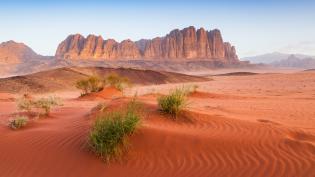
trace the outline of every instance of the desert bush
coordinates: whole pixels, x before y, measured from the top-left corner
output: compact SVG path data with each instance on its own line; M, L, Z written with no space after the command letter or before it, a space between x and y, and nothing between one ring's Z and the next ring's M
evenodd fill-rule
M50 113L51 108L57 106L61 105L61 100L55 97L49 97L47 98L40 98L40 99L33 102L34 107L41 109L44 111L44 115L49 115Z
M18 99L16 103L17 103L17 106L18 110L23 111L25 111L30 112L33 106L33 100L29 98L28 98L25 96L21 97L23 98Z
M140 121L140 116L137 112L138 106L134 100L127 105L126 111L118 111L107 113L101 114L97 119L93 126L91 131L89 135L89 144L93 151L105 161L107 162L113 159L117 158L123 153L127 146L127 141L128 137L134 133Z
M18 116L13 119L10 119L9 122L9 124L8 124L10 128L14 129L18 129L23 127L27 124L29 119L25 116Z
M113 74L108 75L105 80L106 80L106 83L111 86L116 88L121 91L125 88L125 87L130 85L130 82L128 78L127 77L123 77L115 73L111 73Z
M185 88L179 89L178 88L173 91L170 92L169 95L159 97L158 100L158 105L161 112L169 114L171 115L175 118L177 118L178 114L182 111L183 107L184 109L187 105L187 95L189 92L188 93L186 89L183 89Z
M88 78L89 87L91 92L96 92L101 91L104 87L104 80L97 76L92 76Z
M76 86L77 88L82 90L83 91L82 95L85 95L89 93L101 91L104 88L105 82L104 80L97 76L90 76L89 78L77 81L76 84Z
M193 93L196 93L198 88L199 88L199 86L195 84L196 85L185 85L180 89L182 90L184 94L189 95Z
M80 80L76 82L76 87L79 89L83 91L82 95L85 95L89 93L90 92L89 89L89 85L88 80Z
M75 86L82 91L81 95L85 95L93 92L97 92L101 91L104 87L106 85L114 87L121 91L123 91L123 90L125 87L130 85L130 82L128 78L117 75L119 74L111 73L113 74L109 74L105 79L103 79L97 76L92 76L86 79L81 80L77 81Z

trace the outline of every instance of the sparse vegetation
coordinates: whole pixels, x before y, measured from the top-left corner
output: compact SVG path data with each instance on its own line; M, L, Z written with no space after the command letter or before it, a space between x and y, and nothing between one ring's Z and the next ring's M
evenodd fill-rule
M104 88L105 82L106 81L97 76L90 76L89 78L77 81L76 84L76 86L77 88L82 90L83 91L82 95L84 95L94 92L96 92L100 91Z
M104 113L99 116L93 126L91 131L89 135L89 144L93 151L105 161L108 162L113 159L117 158L126 150L128 137L134 133L140 121L140 116L138 113L139 105L136 100L132 100L127 106L125 111L122 110L108 113Z
M82 94L82 96L90 93L97 92L101 91L105 86L111 86L121 91L123 91L124 88L130 85L130 82L128 78L127 77L123 77L115 73L111 73L104 79L103 79L98 76L90 76L89 78L77 81L76 83L76 87L81 90L82 90L81 96Z
M101 91L104 87L104 79L103 81L100 77L96 76L92 76L88 78L89 87L91 92L96 92Z
M177 118L178 114L187 106L187 94L189 93L187 89L184 88L180 89L178 88L173 91L169 93L169 95L159 97L158 100L158 105L161 112L165 113L172 115L175 118Z
M28 98L24 95L23 97L17 100L17 106L18 110L23 111L25 111L30 112L32 108L33 104L33 103L32 99Z
M89 85L88 80L80 80L76 82L76 88L77 88L83 91L81 94L81 95L85 95L89 93L90 92L89 87Z
M191 85L183 86L181 89L187 96L193 93L196 93L198 88L199 88L199 86L195 84L196 85Z
M9 120L9 122L8 126L13 129L19 129L23 127L28 123L29 119L25 116L18 116L14 118Z
M35 108L44 110L43 111L44 115L49 115L51 108L57 106L61 105L61 101L60 99L55 97L41 98L37 100L23 96L23 97L17 100L17 106L19 110L24 111L30 112Z
M119 75L115 73L111 73L113 74L108 75L105 80L106 80L106 83L111 86L116 88L117 89L121 91L126 87L130 85L130 82L128 78L126 77L119 76Z
M41 98L38 100L33 102L34 107L41 109L44 111L44 115L49 115L50 113L51 108L57 106L61 105L61 101L58 99L54 97L50 97L46 98Z

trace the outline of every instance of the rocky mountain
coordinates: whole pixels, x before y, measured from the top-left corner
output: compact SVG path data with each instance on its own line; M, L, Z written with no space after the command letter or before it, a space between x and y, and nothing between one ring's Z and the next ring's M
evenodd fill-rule
M272 52L274 53L269 53L261 55L246 57L240 59L242 60L246 60L251 62L252 63L256 63L256 64L260 63L267 64L271 64L275 62L277 62L288 59L292 54L289 54L277 52ZM315 58L315 57L305 55L301 54L294 54L295 57L302 58Z
M7 41L9 42L4 42L0 44L0 64L15 64L22 63L28 60L30 60L42 58L43 57L37 54L30 48L24 44L23 43L19 43L12 41Z
M219 59L224 63L238 63L239 61L236 52L235 47L228 43L223 41L220 31L218 29L207 31L205 29L201 28L197 30L193 27L189 27L182 30L177 29L172 31L164 37L159 37L148 40L142 40L134 42L130 40L125 40L121 42L118 42L112 39L105 40L100 36L90 35L86 38L79 34L71 35L69 36L59 45L55 57L61 59L83 59L106 60L112 60L125 59L129 60L140 59L154 60L159 59L159 60L166 59Z
M290 55L288 58L280 61L277 61L270 64L276 67L288 67L299 68L310 69L315 68L315 59L313 58L308 57L306 58L299 58L298 56L294 55Z

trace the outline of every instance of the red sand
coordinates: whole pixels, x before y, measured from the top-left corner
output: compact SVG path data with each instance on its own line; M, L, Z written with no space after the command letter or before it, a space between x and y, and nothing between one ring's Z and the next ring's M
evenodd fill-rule
M225 77L220 80L201 84L201 90L209 89L210 93L199 92L188 99L190 103L185 114L189 119L174 121L168 119L157 112L156 99L154 95L140 97L139 99L146 102L145 107L146 115L143 119L142 126L129 142L131 146L123 161L105 164L91 153L86 146L86 138L93 119L88 116L92 107L97 105L98 101L66 100L63 107L53 110L51 118L38 120L31 125L21 130L13 131L2 124L0 128L0 176L9 177L27 177L42 176L49 177L64 176L68 177L137 176L210 176L235 177L254 176L295 177L299 176L308 177L315 177L315 89L315 74L311 75L313 79L296 74L284 74L286 75ZM0 119L4 121L5 117L16 110L14 102L0 102ZM113 106L120 105L117 99L108 104ZM262 89L258 93L256 88ZM259 78L263 82L258 82Z
M15 101L16 98L15 97L13 94L5 93L0 93L0 101Z

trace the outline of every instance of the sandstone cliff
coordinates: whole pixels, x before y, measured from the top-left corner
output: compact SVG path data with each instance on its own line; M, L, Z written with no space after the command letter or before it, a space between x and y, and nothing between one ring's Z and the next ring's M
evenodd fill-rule
M197 30L193 27L189 27L182 30L177 29L172 31L167 35L163 37L158 37L151 40L142 40L134 42L130 40L125 40L119 43L112 39L106 40L99 36L90 35L86 38L79 34L71 35L59 45L56 54L56 58L69 59L90 59L101 60L114 59L112 60L121 59L126 59L130 60L137 59L155 59L153 60L162 59L219 59L225 63L236 63L239 61L236 53L235 47L228 43L223 41L220 31L218 29L207 31L205 29L201 28Z

